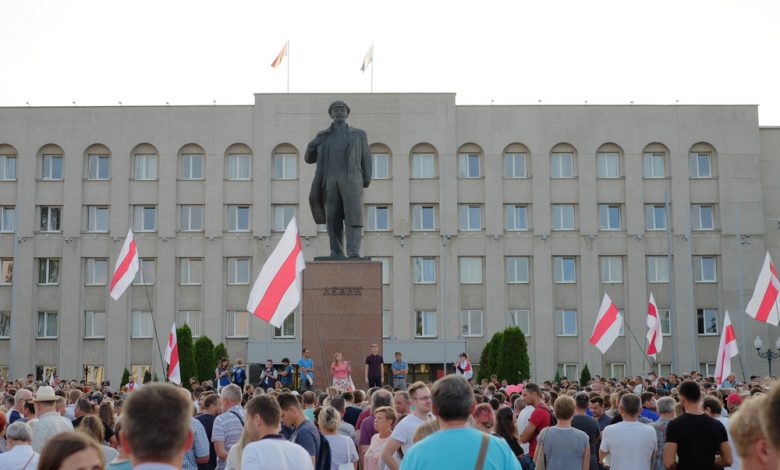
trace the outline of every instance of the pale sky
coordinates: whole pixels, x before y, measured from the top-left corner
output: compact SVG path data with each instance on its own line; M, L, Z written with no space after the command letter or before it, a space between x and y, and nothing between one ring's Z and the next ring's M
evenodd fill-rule
M780 125L780 2L776 0L673 0L633 1L619 0L409 1L241 0L229 1L173 0L0 0L0 106L101 105L123 105L253 104L253 93L284 93L290 64L290 92L369 92L371 71L359 72L365 51L374 43L374 92L455 92L457 104L583 104L675 104L758 104L760 125ZM288 38L291 54L277 70L269 65Z

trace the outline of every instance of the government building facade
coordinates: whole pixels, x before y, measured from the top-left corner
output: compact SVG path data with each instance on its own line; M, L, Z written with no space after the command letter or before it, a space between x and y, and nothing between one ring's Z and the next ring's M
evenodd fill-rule
M648 296L652 293L662 314L663 348L651 367L658 372L713 372L725 311L730 311L746 375L767 373L752 344L757 335L773 348L779 331L743 314L767 251L780 261L780 129L759 127L757 105L658 106L618 105L461 106L452 94L256 94L254 105L224 106L0 107L0 374L14 378L33 372L43 379L55 368L62 377L119 380L125 366L140 377L146 369L163 376L155 329L163 347L173 321L226 346L231 355L255 364L288 356L296 363L302 347L319 348L302 342L300 310L278 330L245 312L251 285L291 217L297 217L306 261L329 253L327 233L312 219L307 200L315 168L302 160L308 142L331 122L326 110L333 99L344 99L352 109L348 124L366 130L373 155L373 179L365 194L364 255L382 263L384 358L402 351L416 378L433 379L464 350L475 361L492 334L514 325L526 332L534 379L578 375L586 363L591 373L615 377L642 374L651 368L644 355ZM129 227L134 231L143 267L132 286L117 302L109 297L107 283ZM623 333L604 355L588 342L605 291L627 318ZM742 369L736 357L731 365L741 378ZM361 365L363 357L346 358Z

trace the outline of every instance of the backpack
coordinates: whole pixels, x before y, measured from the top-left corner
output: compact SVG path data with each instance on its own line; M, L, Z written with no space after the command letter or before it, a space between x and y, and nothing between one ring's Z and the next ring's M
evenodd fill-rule
M318 452L315 461L315 470L331 470L331 451L329 443L326 437L320 432L319 435L320 440L320 444Z

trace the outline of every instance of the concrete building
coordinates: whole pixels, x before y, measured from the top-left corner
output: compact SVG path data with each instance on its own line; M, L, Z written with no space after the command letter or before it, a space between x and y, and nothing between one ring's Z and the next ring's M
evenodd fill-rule
M586 362L592 372L610 376L637 375L649 368L643 356L647 302L651 291L664 315L664 348L657 360L659 372L700 370L712 373L725 310L731 311L747 375L766 373L766 363L757 357L751 343L757 335L773 346L777 330L746 317L741 307L748 302L766 250L780 260L780 130L758 126L757 106L458 106L454 94L257 94L254 106L58 107L0 108L0 254L3 274L0 287L0 373L17 377L35 369L42 378L54 366L62 376L118 379L124 368L161 370L154 329L165 339L173 320L226 345L231 355L255 363L287 356L296 361L301 351L300 311L279 331L247 315L245 305L253 280L292 214L297 216L307 259L327 254L327 237L308 212L308 194L314 168L301 160L309 139L328 125L327 104L339 97L352 107L349 123L367 131L374 156L374 179L366 193L364 254L383 262L384 354L402 350L420 378L435 376L465 348L477 362L483 345L493 333L515 324L527 332L534 377L544 380L559 372L575 377ZM134 229L145 273L118 302L110 299L106 285L129 225ZM626 315L626 331L603 357L588 341L604 291Z

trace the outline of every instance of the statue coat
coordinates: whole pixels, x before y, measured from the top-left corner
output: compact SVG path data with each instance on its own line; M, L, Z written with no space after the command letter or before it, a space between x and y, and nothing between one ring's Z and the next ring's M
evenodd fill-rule
M346 174L331 171L330 159L340 157L331 154L326 138L334 128L333 124L328 128L320 131L308 145L304 158L306 163L316 163L315 175L312 182L309 199L312 214L317 225L326 223L325 201L328 182L338 180L342 189L341 193L346 225L357 226L363 226L363 189L369 186L372 173L372 156L368 146L366 133L362 130L347 125L349 140L346 150L347 168Z

